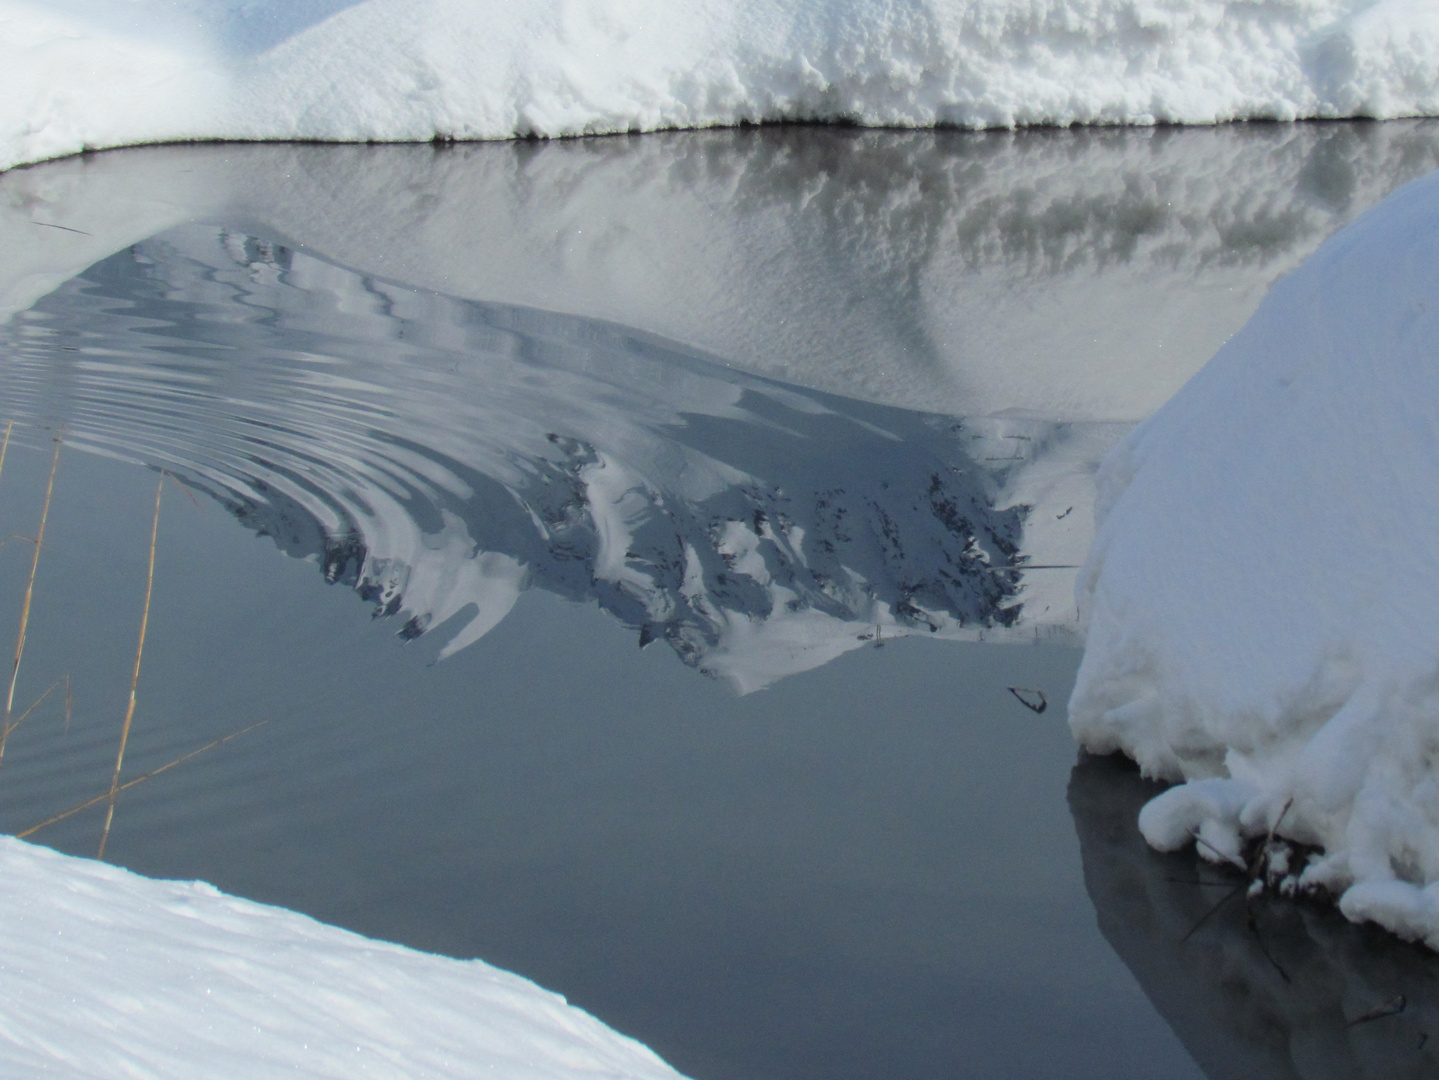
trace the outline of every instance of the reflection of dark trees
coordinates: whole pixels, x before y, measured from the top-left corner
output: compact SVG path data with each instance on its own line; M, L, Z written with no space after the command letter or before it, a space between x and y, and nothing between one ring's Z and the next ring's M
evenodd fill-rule
M1243 891L1231 895L1235 882L1189 853L1162 855L1148 849L1135 826L1139 808L1161 788L1143 780L1126 759L1082 756L1072 773L1068 799L1080 841L1086 885L1105 936L1211 1080L1382 1078L1390 1080L1439 1076L1439 958L1373 927L1349 924L1333 908L1265 896L1246 906ZM1224 881L1213 888L1196 882Z

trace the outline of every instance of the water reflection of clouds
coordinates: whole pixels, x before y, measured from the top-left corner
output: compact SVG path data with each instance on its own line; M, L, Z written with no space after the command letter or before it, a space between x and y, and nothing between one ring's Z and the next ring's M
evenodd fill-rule
M1157 790L1122 759L1084 756L1072 773L1068 799L1079 838L1086 885L1103 933L1211 1080L1263 1077L1418 1079L1439 1073L1439 958L1397 940L1375 927L1350 925L1336 911L1266 896L1247 906L1241 892L1216 908L1218 902L1233 892L1234 882L1212 888L1195 881L1221 881L1221 874L1192 855L1160 855L1149 849L1135 827L1138 810Z

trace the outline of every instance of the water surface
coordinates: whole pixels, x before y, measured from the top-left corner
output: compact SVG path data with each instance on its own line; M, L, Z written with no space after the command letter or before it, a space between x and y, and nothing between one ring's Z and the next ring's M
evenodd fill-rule
M1240 324L1270 281L1388 189L1439 157L1432 124L996 136L952 133L722 132L540 146L162 148L60 163L0 177L0 230L16 251L3 280L0 399L18 423L0 484L0 610L19 614L54 441L64 438L17 697L22 708L66 675L75 708L67 726L58 689L9 740L0 779L0 827L17 831L107 786L133 660L156 484L164 478L154 597L126 775L135 777L260 720L268 723L124 793L106 857L149 875L195 877L391 941L501 965L557 990L698 1078L926 1076L1103 1077L1422 1075L1434 964L1321 917L1267 907L1252 930L1242 903L1210 919L1191 861L1153 857L1132 826L1145 785L1115 765L1076 760L1063 712L1078 660L1071 569L1088 543L1096 460ZM39 834L64 851L93 854L100 820L90 811ZM1392 986L1403 987L1403 1014L1347 1026ZM1027 709L1007 688L1042 692L1045 711Z

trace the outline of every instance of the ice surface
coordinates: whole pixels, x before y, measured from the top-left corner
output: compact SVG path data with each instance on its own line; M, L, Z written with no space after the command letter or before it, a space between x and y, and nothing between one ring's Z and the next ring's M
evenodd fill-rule
M296 5L287 0L124 0L120 3L0 1L0 168L97 147L203 138L369 140L473 139L606 133L808 118L890 126L1004 127L1028 124L1210 122L1256 118L1429 115L1439 111L1439 13L1428 0L1011 0L832 0L750 0L724 5L685 0L540 0L519 6L491 0L318 0Z
M1230 851L1279 822L1280 834L1324 850L1300 880L1335 891L1344 912L1439 946L1439 668L1434 651L1439 561L1432 539L1439 524L1439 433L1432 408L1439 392L1439 178L1439 173L1407 186L1330 241L1268 296L1250 323L1171 401L1112 452L1101 469L1097 539L1079 581L1088 645L1071 706L1071 726L1088 749L1131 754L1148 774L1183 782L1152 801L1140 819L1150 843L1168 850L1202 834L1207 855Z
M552 1080L673 1080L680 1077L653 1053L531 982L476 961L459 961L376 942L285 910L227 896L202 883L153 881L101 863L59 854L6 837L0 839L0 966L0 1070L9 1076L188 1078L203 1075L234 1077L383 1078L410 1080L490 1076Z

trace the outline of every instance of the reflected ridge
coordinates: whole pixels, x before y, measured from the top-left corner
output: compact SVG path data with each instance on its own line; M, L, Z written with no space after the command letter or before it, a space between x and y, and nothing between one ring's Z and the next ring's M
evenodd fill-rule
M457 300L364 276L256 237L212 226L187 225L98 263L6 326L5 392L30 421L65 426L70 444L168 469L222 501L241 521L296 556L317 558L328 580L353 587L411 638L454 619L444 656L486 634L529 586L598 604L638 632L641 644L663 639L690 665L749 691L874 639L917 631L959 637L1023 629L1020 576L1024 507L995 505L1007 475L1063 431L1030 421L977 424L803 391L734 371L678 346L610 324L505 305Z

